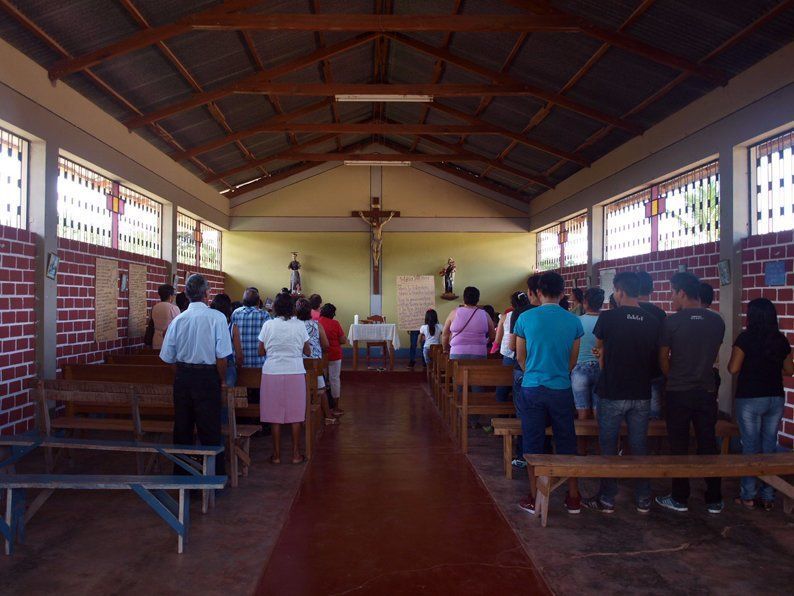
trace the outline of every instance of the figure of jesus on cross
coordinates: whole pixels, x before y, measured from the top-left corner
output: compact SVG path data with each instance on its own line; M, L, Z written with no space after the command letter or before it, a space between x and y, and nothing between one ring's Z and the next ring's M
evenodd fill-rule
M379 270L382 251L383 237L383 226L393 218L401 216L399 211L380 211L380 201L378 197L373 196L370 211L356 211L351 215L359 217L370 227L371 233L371 252L373 275L373 294L380 294L380 279Z

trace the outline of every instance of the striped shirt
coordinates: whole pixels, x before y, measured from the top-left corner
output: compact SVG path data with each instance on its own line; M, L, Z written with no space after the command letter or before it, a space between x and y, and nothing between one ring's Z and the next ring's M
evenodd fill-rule
M243 363L236 363L241 367L261 368L265 360L265 356L260 356L258 352L259 334L265 322L271 318L267 312L251 306L243 306L234 311L231 318L231 323L237 326L239 332L243 355Z

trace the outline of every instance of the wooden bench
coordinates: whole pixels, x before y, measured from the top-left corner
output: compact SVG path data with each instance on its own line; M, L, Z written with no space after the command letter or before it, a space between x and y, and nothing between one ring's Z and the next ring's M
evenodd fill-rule
M175 370L174 366L162 362L158 365L100 364L74 365L68 365L63 368L63 379L68 380L97 381L129 383L143 381L149 384L173 385L175 375Z
M49 450L58 449L132 453L137 457L146 454L163 457L177 465L193 476L215 476L216 458L224 453L224 447L218 446L178 445L122 441L92 440L43 436L26 435L0 437L0 447L11 447L12 454L10 458L0 462L0 469L8 468L13 471L15 464L39 447ZM53 490L44 490L39 494L26 513L25 521L29 520L50 496ZM207 513L209 506L214 504L213 493L206 490L203 495L202 512Z
M781 476L794 474L794 452L756 455L692 455L670 456L581 456L528 454L524 456L532 473L537 480L536 508L544 528L547 524L550 494L568 478L683 478L755 476L781 492L784 496L784 511L791 514L794 495L794 486L785 481Z
M39 420L40 431L49 437L56 429L80 434L85 431L115 431L132 433L135 439L141 440L145 433L160 434L171 434L173 430L173 384L157 384L105 381L63 380L47 380L38 382ZM227 388L224 405L228 420L224 428L227 439L227 447L230 469L231 485L236 488L241 471L245 476L250 465L250 437L261 429L258 425L237 425L237 410L246 408L248 404L245 391L239 388ZM67 404L66 415L53 417L50 413L50 400ZM51 470L54 464L52 449L47 449L47 460ZM103 368L110 365L89 365L95 368ZM85 414L102 414L102 417L90 417ZM140 459L138 472L143 471ZM117 377L115 371L110 377Z
M159 354L116 354L107 356L107 363L117 365L131 365L168 366L172 366L160 359Z
M5 540L5 551L8 556L12 553L14 539L24 542L25 508L25 489L39 489L51 492L57 489L92 490L131 490L136 494L178 534L177 552L181 554L188 536L189 520L190 490L211 490L222 489L226 481L226 476L203 476L87 475L33 474L0 474L0 489L6 492L6 512L4 520L0 522L0 530ZM164 491L179 490L178 502Z
M443 392L446 397L444 408L446 415L445 419L454 436L458 437L456 425L456 416L457 414L455 405L459 402L462 391L462 386L461 372L463 367L492 367L501 366L501 361L490 359L450 359L447 364L447 373L445 376L445 385Z
M493 418L492 423L495 436L503 436L503 461L506 478L512 478L513 466L512 467L513 438L522 436L521 421L516 418ZM719 420L716 425L716 436L722 439L721 454L728 454L729 442L730 438L739 436L739 430L736 424L723 420ZM597 420L592 419L582 420L576 419L574 423L577 437L595 438L599 436ZM652 420L649 423L647 437L667 437L666 421ZM627 436L627 426L623 424L620 431L621 436ZM552 427L546 427L546 436L553 436Z
M471 387L476 386L491 389L513 385L513 376L511 368L502 366L460 365L461 361L456 361L455 375L459 378L462 389L459 396L457 391L453 391L453 415L457 417L461 451L465 454L468 450L468 415L511 415L516 412L512 401L502 402L496 401L496 391L473 392Z

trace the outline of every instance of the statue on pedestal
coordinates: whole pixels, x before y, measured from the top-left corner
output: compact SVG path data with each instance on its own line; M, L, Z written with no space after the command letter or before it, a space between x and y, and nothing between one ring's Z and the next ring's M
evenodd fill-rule
M302 293L301 275L300 273L301 263L297 260L298 252L292 252L292 260L287 267L290 271L290 281L289 290L292 295L298 295Z
M441 296L442 299L449 300L457 299L459 297L454 292L454 282L456 270L456 264L454 259L451 256L448 260L447 265L439 271L439 275L444 276L444 292Z

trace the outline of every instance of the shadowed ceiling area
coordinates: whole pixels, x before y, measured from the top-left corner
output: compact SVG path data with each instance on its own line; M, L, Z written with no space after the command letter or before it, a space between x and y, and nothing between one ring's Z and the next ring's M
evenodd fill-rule
M43 66L52 80L65 82L230 198L268 185L323 163L367 158L421 162L525 203L788 43L794 31L794 0L504 0L385 0L211 1L189 0L0 0L0 36ZM421 96L424 101L371 101L371 94ZM391 156L360 152L374 143L390 149ZM339 95L352 95L361 101L340 101Z

